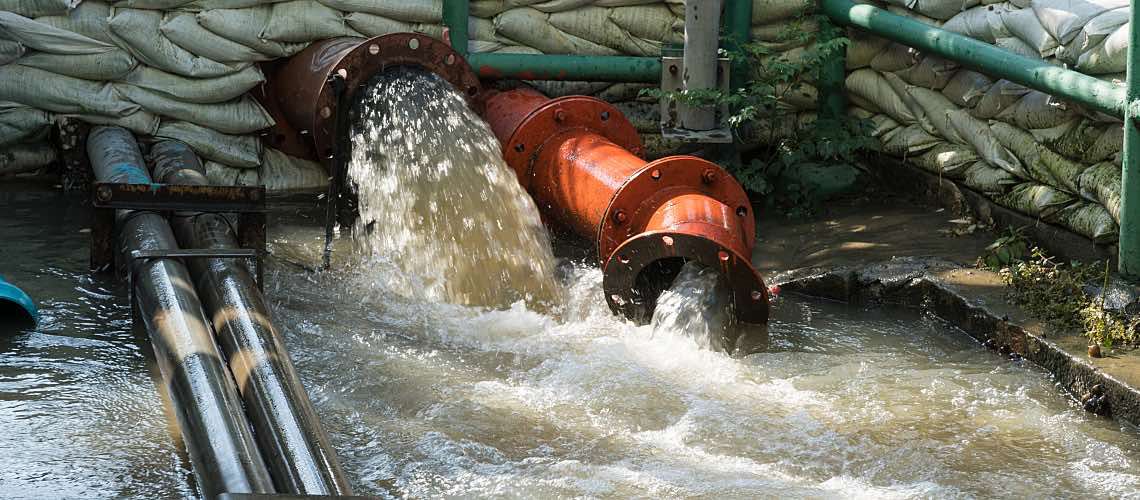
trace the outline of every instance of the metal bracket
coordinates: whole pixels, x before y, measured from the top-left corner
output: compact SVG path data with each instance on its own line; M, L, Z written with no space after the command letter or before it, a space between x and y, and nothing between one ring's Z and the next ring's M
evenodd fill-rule
M167 215L178 212L238 213L237 237L240 246L257 252L259 260L265 254L266 242L266 223L265 190L263 186L216 186L104 183L95 183L93 204L94 210L90 262L91 268L100 271L112 269L115 257L114 242L115 212L119 210L142 210L162 213ZM257 265L257 279L260 285L262 266ZM189 249L181 252L195 252Z
M240 248L238 249L188 249L166 250L135 250L130 253L130 263L127 267L127 277L133 328L138 329L144 324L139 316L139 310L134 285L134 278L137 273L137 268L144 260L173 258L180 259L225 258L240 258L249 259L256 269L254 276L259 290L263 290L261 252L255 249Z
M690 143L731 143L733 139L732 133L726 122L729 112L727 104L721 105L717 111L717 128L706 131L698 131L679 128L678 101L662 98L660 102L661 128L663 137ZM674 92L684 90L683 76L684 68L682 57L662 57L661 91ZM718 58L717 88L726 93L730 91L730 58Z

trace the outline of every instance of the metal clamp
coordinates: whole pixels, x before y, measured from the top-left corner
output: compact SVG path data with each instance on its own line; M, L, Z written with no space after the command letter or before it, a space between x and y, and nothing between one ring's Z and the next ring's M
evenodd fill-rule
M135 292L134 281L137 269L146 260L171 258L178 259L227 258L249 259L254 265L257 270L253 273L259 290L263 289L261 253L254 249L240 248L238 249L211 249L135 250L129 253L130 262L127 268L127 276L133 327L138 328L144 324L141 320Z

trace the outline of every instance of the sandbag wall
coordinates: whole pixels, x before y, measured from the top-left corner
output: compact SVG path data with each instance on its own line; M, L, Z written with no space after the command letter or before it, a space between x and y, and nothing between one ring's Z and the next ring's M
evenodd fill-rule
M369 36L411 31L442 37L442 0L0 0L0 155L0 175L35 170L55 159L56 152L43 142L55 117L75 117L91 123L122 125L144 138L171 138L187 142L206 161L212 181L221 184L264 184L272 191L320 189L328 180L320 165L291 157L263 145L259 135L273 121L248 92L265 81L258 63L295 54L314 41L332 37ZM663 43L683 42L683 0L475 0L471 2L471 51L482 52L658 56ZM637 97L644 85L567 82L535 82L548 95L592 94L617 103L643 133L650 153L675 147L660 140L657 104ZM782 21L805 11L807 0L754 0L754 37L774 41ZM814 108L813 95L799 100Z
M871 120L883 151L912 165L956 181L985 194L1000 205L1067 228L1101 243L1110 243L1119 237L1122 131L1121 121L1011 82L960 68L958 64L853 30L848 33L853 42L848 48L846 86L854 115ZM1009 2L982 2L978 0L909 0L905 6L888 5L891 11L1019 53L1123 85L1128 36L1128 0L1017 0Z

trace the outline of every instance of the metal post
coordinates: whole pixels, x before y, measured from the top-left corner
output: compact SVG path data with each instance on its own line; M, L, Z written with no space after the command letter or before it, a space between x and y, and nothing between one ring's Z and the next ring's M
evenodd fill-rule
M188 264L227 359L275 483L279 492L312 495L351 495L351 489L285 348L282 338L272 323L269 309L247 267L233 259L191 259ZM218 214L208 213L176 214L171 223L183 247L222 250L238 248L236 233L227 219ZM153 145L151 152L155 177L161 182L184 185L209 185L204 168L195 153L185 144L177 141L164 141Z
M1137 105L1140 98L1140 56L1136 45L1140 42L1140 9L1132 8L1130 16L1130 28L1126 68L1126 98L1128 104L1125 108L1124 121L1123 167L1121 193L1121 218L1119 230L1119 241L1118 270L1122 276L1134 279L1140 278L1140 163L1140 131L1137 124L1138 112Z
M448 30L448 36L453 50L462 56L466 57L468 52L469 8L469 0L444 0L442 8L442 20L444 25Z
M731 78L731 88L736 89L744 87L748 81L750 61L744 53L744 46L750 42L752 22L751 24L753 4L752 0L726 0L723 15L723 23L727 32L727 36L723 43L724 47L732 54L734 54Z
M684 91L706 90L717 88L718 50L719 44L719 24L722 0L686 0L685 5L685 40L683 60L683 77ZM717 127L716 106L697 106L681 102L678 110L679 114L680 128L701 131L711 130Z
M841 48L825 60L821 72L819 82L819 100L820 118L824 120L838 120L846 113L847 104L845 82L846 75L845 64L846 51ZM840 37L843 30L829 21L821 23L820 32L820 41L830 41Z
M178 245L165 218L154 212L121 210L117 215L116 225L121 263L130 266L131 286L135 302L132 306L147 329L164 382L167 387L198 482L205 496L212 498L221 493L274 493L273 485L246 419L237 389L214 341L209 321L195 292L186 265L175 259L165 258L136 261L130 256L133 251L178 250ZM132 133L119 127L96 127L88 137L87 150L96 179L105 182L150 184L144 161Z

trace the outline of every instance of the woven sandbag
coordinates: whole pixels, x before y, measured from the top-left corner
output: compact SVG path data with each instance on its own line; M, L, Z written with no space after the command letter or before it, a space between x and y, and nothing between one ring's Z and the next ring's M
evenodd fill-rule
M1031 178L1018 158L1000 142L986 122L973 117L964 110L955 110L947 113L947 117L960 136L971 145L980 156L992 166L1001 168L1022 179Z
M921 106L933 129L927 131L933 133L955 144L968 144L949 120L949 113L958 109L951 101L939 92L919 87L913 86L907 89L908 94Z
M218 9L201 12L197 14L197 20L200 26L220 36L253 49L261 53L274 58L288 57L304 49L308 45L301 43L285 43L261 39L260 35L269 21L271 14L271 6L265 6L241 9Z
M1091 147L1089 147L1083 160L1088 163L1099 162L1107 159L1121 152L1123 145L1123 127L1118 124L1108 124Z
M389 1L367 0L318 0L323 4L334 9L348 13L358 12L375 15L395 20L412 23L438 23L442 21L443 0L411 0Z
M992 166L984 161L978 161L965 169L962 176L961 182L972 189L991 196L1001 195L1009 190L1011 186L1018 184L1020 180L1004 169Z
M527 83L548 97L560 97L572 95L590 95L609 86L607 82L558 81L557 81L535 81Z
M876 109L890 116L900 123L907 125L917 123L918 120L914 113L891 87L880 73L874 70L865 68L851 72L845 80L845 87L851 93L873 104Z
M643 90L654 88L659 88L659 86L653 84L633 83L615 83L597 91L591 93L593 96L608 102L617 102L639 100L649 102L657 102L654 98L642 96L641 94Z
M513 7L505 0L471 0L469 3L469 12L471 16L482 18L491 18Z
M12 103L0 107L0 147L22 142L30 142L29 140L45 132L51 122L50 114L38 109Z
M54 15L38 17L34 21L66 31L79 34L89 38L108 43L113 43L108 23L112 7L107 3L99 0L84 0L73 10L65 15Z
M982 119L989 119L995 117L1031 91L1028 87L1005 80L997 80L985 93L969 111L972 116Z
M198 56L176 45L162 35L160 30L163 14L157 11L130 9L117 9L110 21L110 27L119 45L125 48L142 63L172 73L193 78L211 78L233 73L242 70L247 64L243 63L222 63Z
M922 61L923 55L918 49L897 43L890 43L887 48L871 59L869 64L872 69L882 72L892 72L901 70L915 66Z
M1058 126L1046 129L1034 129L1030 131L1036 140L1047 148L1072 160L1084 163L1094 163L1104 158L1088 160L1089 151L1098 139L1107 130L1105 126L1086 119L1076 119Z
M552 13L548 16L548 22L560 31L630 55L645 56L660 54L660 43L646 40L636 37L609 19L610 9L595 7L583 7L570 11Z
M892 73L883 73L883 78L904 104L910 109L918 124L929 133L937 135L937 131L927 115L925 109L915 100L914 96L909 90L915 86L909 84L896 74Z
M162 123L154 135L158 137L178 140L187 144L201 157L231 166L245 168L255 168L260 165L262 148L261 142L256 136L248 135L231 135L223 134L214 130L186 122L178 121L169 121Z
M944 88L960 67L959 63L933 56L925 56L917 65L895 72L899 77L911 84L925 88L938 90Z
M900 124L887 115L879 113L867 118L867 119L870 124L870 130L869 132L872 137L879 138L900 126Z
M980 0L913 0L913 5L911 8L915 11L932 18L945 21L967 9L979 5Z
M170 98L184 102L206 104L226 102L237 98L266 80L258 66L249 66L245 69L233 74L211 79L190 79L141 65L124 78L123 82L138 87L158 92Z
M267 191L276 193L299 192L322 191L326 189L329 181L328 174L320 164L310 161L290 156L273 148L265 148L263 156L263 163L260 169L260 183L264 185Z
M1047 57L1053 54L1059 43L1041 24L1032 9L1022 9L1001 13L1001 21L1010 34L1031 46L1039 57Z
M55 147L48 143L34 143L32 144L16 144L0 149L0 177L25 173L33 172L51 164L58 159L58 153Z
M39 22L13 13L0 10L0 38L18 42L27 49L56 54L96 54L115 50L115 45Z
M25 53L25 48L18 42L0 39L0 66L8 64L22 57Z
M750 30L750 38L754 41L776 42L785 40L788 36L806 32L814 33L819 31L819 23L811 17L780 21L767 24L753 25ZM857 38L878 39L889 43L889 40L882 39L865 31L849 28L846 35L854 43ZM677 28L683 33L683 18L677 17Z
M1032 10L1044 28L1055 39L1064 45L1075 37L1087 22L1105 12L1110 10L1129 6L1130 0L1032 0Z
M1065 190L1071 193L1079 193L1078 178L1087 166L1067 159L1052 151L1036 141L1032 134L1013 126L1000 122L994 121L990 127L1000 142L1020 159L1031 177L1039 181Z
M933 148L945 141L926 132L923 128L916 124L897 128L883 135L880 139L882 151L893 156L904 158L913 157Z
M172 12L167 14L160 25L160 32L174 44L197 56L224 63L248 62L271 61L272 57L261 53L251 48L218 35L199 25L196 14L183 12Z
M979 102L989 88L993 85L994 81L991 77L974 71L966 70L958 70L941 91L949 100L957 106L965 108L972 108Z
M156 115L145 110L140 109L132 113L122 116L107 116L83 114L67 114L62 116L72 117L91 124L117 126L127 129L140 135L147 136L153 135L158 130L160 122L160 118Z
M1001 205L1030 216L1051 222L1055 221L1055 215L1061 210L1070 205L1076 200L1073 196L1055 188L1047 185L1029 182L1015 186L1006 194L993 200Z
M614 103L614 105L630 122L640 132L659 132L661 127L660 106L655 103L632 101Z
M506 37L549 54L612 55L619 55L618 51L562 31L548 23L548 14L529 8L518 8L509 10L497 16L494 20L496 31Z
M179 10L200 11L216 9L240 9L267 5L274 3L278 3L289 0L194 0Z
M178 101L163 94L130 85L120 84L115 87L126 97L148 111L163 116L190 122L228 134L247 134L271 127L275 123L267 112L251 97L247 95L235 100L216 104L201 104Z
M191 4L194 0L118 0L113 3L116 8L140 9L155 10L173 10Z
M1063 50L1059 49L1056 54L1059 59L1068 64L1076 64L1081 55L1102 43L1104 39L1129 22L1130 12L1130 7L1123 7L1104 12L1086 23L1075 38L1063 46Z
M909 162L930 172L953 179L960 179L964 177L966 168L970 166L980 159L971 147L943 142L921 154L910 158Z
M1076 110L1050 95L1033 89L1016 102L997 115L996 119L1014 124L1023 129L1038 129L1054 127L1072 120L1078 116Z
M258 169L233 167L213 161L206 161L204 165L207 179L211 185L228 186L255 186L260 185L260 177Z
M69 11L77 6L83 0L0 0L0 11L5 11L18 15L31 18L45 16L51 16L66 15Z
M52 73L38 69L14 64L0 67L0 101L11 101L57 113L71 113L94 114L112 116L123 116L138 110L139 106L125 99L113 89L111 84L84 80Z
M15 62L21 65L40 69L54 73L92 81L108 81L120 79L129 73L139 63L126 51L117 49L112 51L98 54L72 55L63 54L37 53L29 54Z
M1127 61L1129 30L1130 24L1124 24L1107 37L1099 44L1079 57L1076 68L1080 72L1088 74L1108 74L1121 72L1125 70Z
M683 43L683 19L678 18L663 4L638 6L616 7L610 10L609 19L633 36L646 40L668 43Z
M1120 222L1120 197L1122 181L1121 168L1112 162L1100 162L1086 169L1081 175L1079 180L1081 196L1090 201L1094 201L1104 206L1116 222Z
M998 38L1009 36L1009 32L1001 20L1001 15L1012 10L1011 6L1004 3L978 6L967 9L955 15L944 23L942 28L946 30L979 40L992 43Z
M412 26L407 23L371 14L363 13L350 13L345 16L345 20L352 29L366 36L371 37L394 33L403 33L412 31Z
M845 64L848 71L870 66L872 61L881 53L885 51L892 42L886 39L878 37L862 31L850 29L847 36L850 41L846 48Z
M306 43L318 40L347 36L361 36L346 24L342 13L313 0L295 0L286 2L273 4L269 19L260 35L260 38L285 43Z
M1057 212L1053 217L1057 223L1100 244L1112 243L1118 240L1119 230L1117 223L1106 208L1096 203L1078 202Z
M1036 49L1021 39L1014 37L998 38L994 45L1002 50L1033 59L1039 59L1040 56Z
M784 20L791 18L811 9L814 5L813 0L752 0L753 5L752 10L752 25L766 24Z

